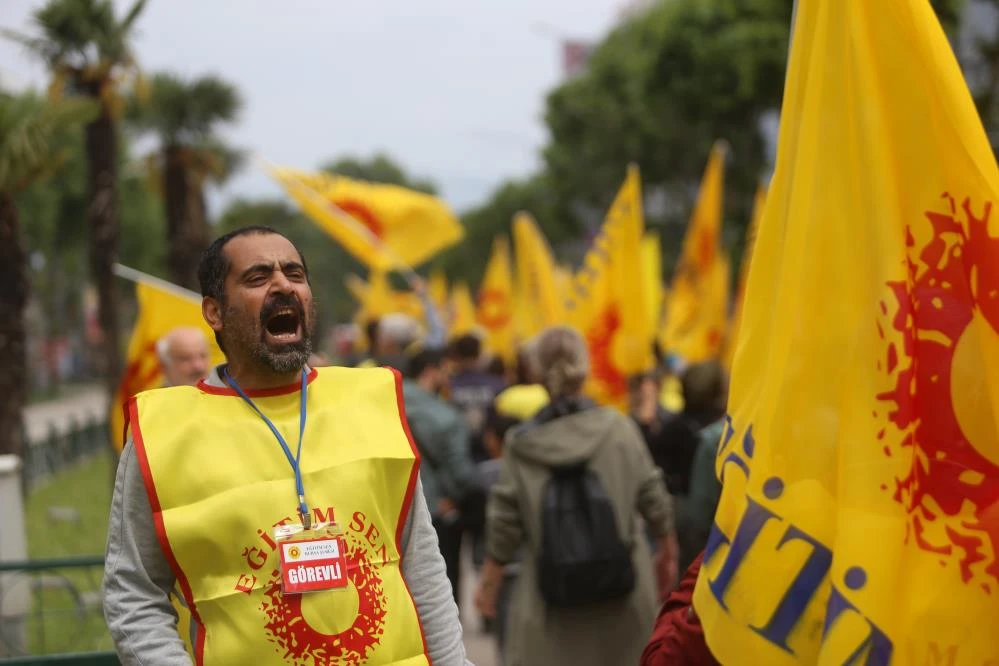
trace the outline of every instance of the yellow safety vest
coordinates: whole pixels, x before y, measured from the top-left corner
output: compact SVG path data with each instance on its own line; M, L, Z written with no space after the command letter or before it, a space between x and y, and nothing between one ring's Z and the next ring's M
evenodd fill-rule
M197 664L313 665L348 664L423 666L430 664L416 606L401 574L402 529L412 501L418 472L418 458L403 416L401 378L390 370L329 367L311 371L307 396L307 420L301 462L306 495L315 521L335 520L344 529L350 584L346 590L283 595L280 588L279 557L273 536L274 527L298 520L294 477L286 456L263 420L231 389L207 386L168 388L141 393L129 403L129 426L151 504L156 531L194 622L193 656ZM285 388L247 392L295 450L298 441L300 397L297 384Z

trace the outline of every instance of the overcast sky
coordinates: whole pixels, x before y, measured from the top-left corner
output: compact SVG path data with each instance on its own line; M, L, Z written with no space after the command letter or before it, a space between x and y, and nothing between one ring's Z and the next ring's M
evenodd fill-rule
M530 173L546 135L541 118L545 92L562 77L558 35L587 39L599 38L616 22L623 0L151 0L138 24L137 52L143 71L170 70L190 77L213 72L236 84L245 98L245 110L228 135L230 141L276 163L307 168L343 154L389 153L412 172L435 179L450 203L459 211L480 202L505 178ZM43 69L14 44L0 40L0 71L6 84L44 86L47 77ZM251 165L224 190L222 197L279 195L279 189ZM44 3L40 0L0 0L0 26L30 32L32 11ZM116 0L120 14L132 3Z

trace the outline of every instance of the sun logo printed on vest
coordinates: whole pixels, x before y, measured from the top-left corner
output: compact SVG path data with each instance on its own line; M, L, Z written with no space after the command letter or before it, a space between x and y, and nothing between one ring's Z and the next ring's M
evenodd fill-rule
M938 555L942 566L957 564L964 584L976 584L989 595L999 581L999 508L999 491L991 480L999 477L999 439L987 380L999 366L999 274L999 239L989 234L992 212L991 202L974 202L944 193L942 211L928 211L920 225L907 228L907 279L889 283L894 303L882 302L878 331L884 343L884 358L877 367L886 374L891 389L877 396L890 407L887 414L875 412L884 455L913 460L905 475L881 486L909 512L907 535L922 550Z
M328 592L297 594L282 594L282 574L278 567L277 544L269 535L273 528L294 522L291 517L286 517L269 528L256 530L261 543L256 546L243 549L242 553L252 571L239 577L235 589L246 594L263 593L263 600L259 607L268 639L286 662L298 666L360 666L367 663L381 643L389 604L379 571L388 561L388 546L382 537L382 532L364 513L356 511L344 530L346 572L349 585L343 590ZM338 610L357 608L353 618L343 630L336 632L325 631L321 624L328 620L330 603L336 604ZM334 522L334 511L332 507L326 510L314 509L315 522ZM288 549L287 555L293 560L302 556L300 548L296 546ZM311 609L315 600L322 600L322 611L313 613ZM258 578L256 574L270 570L270 579Z

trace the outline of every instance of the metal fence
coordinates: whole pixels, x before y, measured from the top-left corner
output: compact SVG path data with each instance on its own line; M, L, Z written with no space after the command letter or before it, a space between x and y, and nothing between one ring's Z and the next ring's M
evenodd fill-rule
M62 431L50 422L48 435L42 441L28 442L27 432L23 434L24 448L23 482L26 491L39 482L92 454L106 451L110 441L107 420L94 418L83 421L71 417L68 427Z
M100 556L13 562L0 562L0 664L88 664L94 666L106 666L119 663L112 649L112 644L104 621L100 589L104 559Z

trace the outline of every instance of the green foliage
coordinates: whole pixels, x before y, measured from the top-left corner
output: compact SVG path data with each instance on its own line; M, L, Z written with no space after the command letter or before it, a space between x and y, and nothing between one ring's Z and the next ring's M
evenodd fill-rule
M431 180L412 176L406 173L402 166L383 153L379 153L368 159L364 159L353 156L345 156L321 166L321 170L352 178L374 182L398 185L411 189L431 194L437 194L438 190L437 185Z
M74 128L89 121L96 116L97 106L84 100L72 100L46 103L36 96L30 94L15 96L0 93L0 189L8 192L21 190L36 180L53 172L66 160L67 154L59 139L66 129Z
M52 68L67 65L82 69L102 63L112 63L117 64L132 60L129 43L131 28L144 7L146 0L137 0L121 21L117 20L111 0L51 0L35 13L35 22L43 37L34 40L28 44L41 55Z
M586 73L555 89L548 97L546 119L552 138L544 153L549 180L553 182L558 211L570 211L581 206L595 212L607 209L630 161L640 164L646 191L658 191L671 203L662 219L651 219L651 225L672 223L672 233L664 234L666 256L675 255L711 145L717 139L727 140L730 150L726 176L726 217L731 223L744 228L758 180L768 168L760 123L764 114L779 107L787 55L791 3L786 0L674 0L660 2L615 29L594 53ZM562 225L579 228L584 220L577 212Z
M191 80L169 73L157 73L150 79L147 100L133 100L129 108L129 122L142 131L148 131L157 135L162 145L183 144L190 145L210 139L221 124L234 122L243 103L236 87L217 76L206 76Z
M464 280L474 285L481 279L490 254L493 239L500 234L510 235L512 218L518 211L529 211L538 218L550 240L557 243L572 232L557 225L562 220L552 213L553 200L549 183L539 174L524 179L507 181L494 191L486 203L461 215L462 222L466 230L466 237L462 244L450 249L434 260L433 266L444 270L450 278Z
M59 335L82 330L81 297L88 280L86 208L87 195L86 162L82 135L73 128L64 128L55 140L66 159L62 167L51 176L35 182L17 195L16 199L21 215L27 252L43 259L45 263L32 273L33 291L44 313L45 334ZM165 237L165 223L159 198L149 187L145 177L130 166L125 168L120 187L120 263L165 278L165 247L159 239ZM127 284L121 284L122 293L131 293ZM124 145L121 159L125 161L128 151Z

